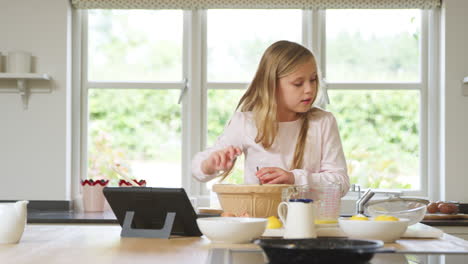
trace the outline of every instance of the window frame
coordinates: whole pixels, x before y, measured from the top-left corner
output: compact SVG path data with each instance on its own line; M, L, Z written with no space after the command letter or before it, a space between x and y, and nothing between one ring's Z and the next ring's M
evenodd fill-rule
M88 14L86 10L75 10L74 15L73 44L76 48L73 53L74 62L78 64L73 73L74 79L73 84L76 88L73 95L73 112L77 113L73 119L73 164L76 169L75 180L87 174L87 153L88 89L125 88L142 89L183 89L185 85L183 78L188 79L188 86L183 95L182 102L182 165L182 187L186 189L189 195L198 198L198 204L204 206L209 205L209 191L204 183L200 183L191 177L191 160L194 154L206 148L207 134L207 97L208 89L244 89L249 83L237 82L207 82L207 10L183 10L183 38L182 74L180 82L89 82L87 74ZM421 10L420 71L420 82L398 83L327 83L328 90L341 89L376 89L403 89L420 90L420 169L421 191L404 191L403 195L413 195L437 197L440 193L438 184L441 180L439 176L440 166L438 162L429 163L427 159L439 161L440 155L440 114L438 101L439 91L438 74L440 70L438 64L439 34L439 23L440 13L439 8L431 10ZM324 76L326 76L326 10L317 10L307 9L302 11L302 44L314 51ZM344 199L355 199L358 194L349 192ZM73 185L73 193L79 193L79 186Z

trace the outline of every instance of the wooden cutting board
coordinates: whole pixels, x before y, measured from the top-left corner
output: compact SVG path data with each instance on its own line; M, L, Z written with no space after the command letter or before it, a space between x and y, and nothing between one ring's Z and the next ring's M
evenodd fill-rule
M424 216L424 220L451 220L464 219L468 219L468 214L427 214Z

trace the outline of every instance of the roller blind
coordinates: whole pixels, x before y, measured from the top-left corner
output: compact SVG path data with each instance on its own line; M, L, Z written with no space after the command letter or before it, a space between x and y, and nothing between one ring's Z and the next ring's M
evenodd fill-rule
M441 0L71 0L74 7L80 9L183 9L187 10L194 9L413 9L430 9L441 5Z

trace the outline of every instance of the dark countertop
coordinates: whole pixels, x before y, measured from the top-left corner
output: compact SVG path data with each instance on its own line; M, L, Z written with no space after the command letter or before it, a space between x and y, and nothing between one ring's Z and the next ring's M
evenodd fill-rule
M431 226L467 226L468 228L468 220L466 219L458 219L456 220L424 220L420 222L422 223Z
M112 211L98 212L85 212L63 211L37 210L28 210L28 223L78 223L101 224L118 224L117 219ZM423 220L421 223L431 226L468 226L468 220Z
M98 212L85 212L63 211L41 210L28 210L28 215L27 222L30 223L78 223L101 224L118 224L117 219L112 211Z

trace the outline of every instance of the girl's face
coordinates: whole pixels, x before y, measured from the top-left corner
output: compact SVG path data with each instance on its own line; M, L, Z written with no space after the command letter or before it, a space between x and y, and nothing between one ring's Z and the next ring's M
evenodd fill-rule
M297 70L287 76L280 78L277 83L277 97L278 119L280 122L289 121L297 120L297 113L302 113L306 112L310 109L314 99L315 99L317 92L317 68L314 60L310 60L310 61L298 66Z

